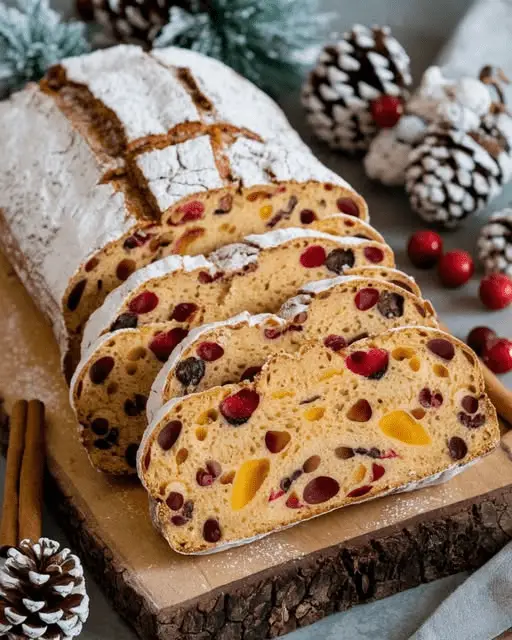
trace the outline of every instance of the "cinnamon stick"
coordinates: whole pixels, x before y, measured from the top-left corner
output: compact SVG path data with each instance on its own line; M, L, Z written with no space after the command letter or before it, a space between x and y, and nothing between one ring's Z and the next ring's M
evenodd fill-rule
M21 400L16 402L12 410L9 446L7 456L2 513L0 528L0 547L13 546L17 545L18 540L19 481L25 442L27 407L27 401Z
M482 370L487 393L491 401L495 407L499 416L512 427L512 393L484 363L480 359L480 363ZM450 333L448 328L441 323L439 325L442 330Z
M37 400L31 400L28 405L27 428L20 480L19 513L19 540L29 539L35 542L42 536L42 511L45 450L44 427L44 404Z

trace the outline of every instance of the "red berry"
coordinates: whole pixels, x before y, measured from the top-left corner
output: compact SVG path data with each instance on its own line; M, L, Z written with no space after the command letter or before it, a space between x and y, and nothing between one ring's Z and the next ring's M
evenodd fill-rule
M442 283L445 287L452 288L460 287L468 281L472 276L474 272L474 263L472 257L468 252L461 250L454 250L448 252L442 256L439 262L438 269L439 276Z
M345 362L349 370L356 374L372 379L380 379L386 373L389 362L389 357L388 352L382 349L373 348L368 351L356 351L347 357Z
M325 262L326 258L326 253L324 248L318 245L314 245L309 247L304 251L300 257L300 262L303 267L309 268L313 268L322 266Z
M403 102L399 97L387 95L383 95L371 102L371 110L373 118L378 127L383 128L391 128L396 125L403 113Z
M183 215L179 223L183 223L196 220L202 218L205 211L205 207L203 203L199 201L191 201L184 204L179 208L179 212L184 214Z
M483 304L488 308L492 310L500 310L509 306L512 302L512 279L504 274L498 273L494 273L484 277L481 281L479 291L480 298Z
M372 477L371 482L375 482L381 478L385 473L385 468L381 465L373 462L372 467Z
M338 351L346 347L347 343L344 337L335 334L331 334L324 339L324 345L328 348L332 349L334 351Z
M149 291L146 291L141 293L130 301L128 306L130 311L137 314L143 314L148 313L155 309L159 302L158 296L154 293Z
M242 389L239 392L225 398L220 405L220 410L222 414L229 423L236 426L246 423L257 408L259 404L259 396L255 391L248 389Z
M187 330L179 327L176 327L167 332L157 333L150 343L149 348L160 362L166 362L174 348L187 336L188 332Z
M466 341L469 346L480 356L482 355L488 345L496 339L497 335L495 331L485 326L478 326L471 330Z
M443 243L439 234L429 230L423 230L415 233L410 237L407 249L409 258L414 266L419 268L426 269L433 267L442 255Z
M174 309L170 318L171 320L175 320L179 322L185 322L197 311L198 307L195 303L179 303Z
M377 264L383 261L384 257L384 252L380 249L376 247L366 247L363 252L366 259L371 262Z
M483 361L494 373L501 374L506 373L512 370L512 341L507 339L499 339L489 344L484 351L483 356Z
M374 288L369 287L359 290L355 297L355 304L357 308L362 311L368 310L374 306L378 301L379 299L379 291Z
M347 197L343 197L338 199L336 203L339 211L342 213L356 217L359 217L359 210L357 205L351 198Z
M214 342L204 342L197 346L197 353L199 357L208 362L210 362L220 359L224 354L224 350L222 346Z

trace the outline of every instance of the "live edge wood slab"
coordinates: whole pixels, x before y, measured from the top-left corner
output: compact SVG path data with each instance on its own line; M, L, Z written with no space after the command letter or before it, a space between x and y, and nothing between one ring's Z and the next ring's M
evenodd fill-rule
M393 496L336 512L241 548L210 556L186 558L173 553L151 527L145 493L134 480L109 479L94 471L80 445L76 425L68 403L66 387L60 375L58 353L50 331L8 265L0 255L1 330L0 335L0 388L9 409L16 397L37 397L46 404L48 424L47 444L49 477L46 498L70 537L73 546L109 596L114 607L133 625L141 637L148 640L236 640L252 640L277 636L313 622L330 613L391 594L452 573L480 566L512 538L512 463L511 459L512 433L504 436L501 448L447 484L417 492Z

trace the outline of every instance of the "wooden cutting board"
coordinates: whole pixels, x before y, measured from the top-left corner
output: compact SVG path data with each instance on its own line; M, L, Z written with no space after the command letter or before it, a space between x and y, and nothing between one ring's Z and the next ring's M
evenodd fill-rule
M388 497L336 512L244 547L209 556L187 558L173 553L151 527L145 493L135 480L110 479L93 470L79 442L76 422L69 406L66 387L60 375L58 351L51 332L5 260L0 255L0 295L2 314L0 337L0 388L8 409L16 397L39 398L46 404L48 419L47 445L50 482L46 499L60 515L60 521L83 560L107 592L117 610L133 625L142 638L202 640L207 638L252 640L281 634L314 621L327 614L452 573L481 565L512 537L512 463L506 440L512 445L512 434L504 436L501 448L447 484L418 492Z

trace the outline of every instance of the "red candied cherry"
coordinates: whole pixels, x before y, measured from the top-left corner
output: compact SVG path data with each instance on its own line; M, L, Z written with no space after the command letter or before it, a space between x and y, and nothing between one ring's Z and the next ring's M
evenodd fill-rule
M225 398L220 405L220 410L225 419L231 424L237 426L246 423L257 408L259 404L259 396L255 391L248 389L243 389L238 392Z
M349 197L342 197L337 200L336 204L340 212L349 215L356 217L359 217L359 209L356 203Z
M483 304L488 308L492 310L500 310L509 306L512 302L512 279L505 274L499 273L494 273L484 277L481 281L479 291L480 298Z
M155 309L159 302L159 298L154 292L146 291L141 293L134 298L129 302L129 309L132 313L139 314L143 314L148 313Z
M472 257L468 252L461 250L452 250L443 255L439 261L438 268L439 277L444 286L450 288L455 288L464 285L472 276L474 272L474 263Z
M503 374L512 370L512 341L507 339L498 339L489 344L484 351L483 356L483 361L494 373Z
M391 128L395 126L402 116L404 108L403 102L399 97L388 95L383 95L372 101L371 106L372 117L379 128Z
M416 268L426 269L433 267L442 255L443 246L443 242L440 235L430 230L423 230L415 233L410 237L407 248L409 259Z
M197 353L199 357L208 362L210 362L220 359L224 354L224 350L222 346L214 342L204 342L197 346Z
M169 331L156 334L149 344L149 348L160 362L166 362L174 348L188 335L188 330L179 327L175 327Z
M471 330L466 341L469 346L474 350L477 355L482 356L485 350L497 337L496 331L484 326L478 326Z
M373 348L368 351L355 351L346 358L346 365L351 372L372 379L378 380L386 373L389 361L389 357L388 352L382 349Z
M304 251L300 257L300 262L303 267L308 268L314 268L322 266L325 262L326 258L326 254L325 250L322 246L314 245L309 247Z
M177 210L183 215L179 223L186 223L184 222L194 221L202 218L205 211L205 207L203 203L199 201L191 201L184 204Z

